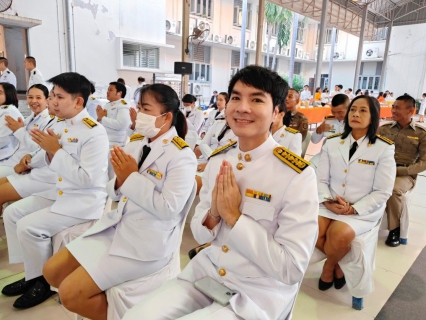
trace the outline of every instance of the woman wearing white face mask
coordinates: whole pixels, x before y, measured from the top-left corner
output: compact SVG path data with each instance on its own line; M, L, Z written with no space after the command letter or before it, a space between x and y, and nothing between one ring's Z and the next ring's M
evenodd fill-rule
M184 216L183 209L190 196L195 180L187 178L195 176L197 163L194 155L183 139L187 130L186 120L179 108L179 98L171 87L159 83L142 88L140 102L135 127L137 133L133 134L125 149L115 146L111 152L111 160L116 176L108 184L108 195L115 201L119 201L118 208L106 214L88 231L53 256L44 266L44 274L49 283L59 288L59 294L64 305L70 310L90 319L106 319L107 309L107 302L104 291L118 284L155 273L167 264L177 249ZM158 282L165 281L159 277Z
M188 123L188 126L189 130L196 131L194 132L200 133L202 126L204 122L204 112L200 109L195 107L195 102L197 101L196 97L190 94L186 94L182 99L183 105L184 105L185 115L187 119Z

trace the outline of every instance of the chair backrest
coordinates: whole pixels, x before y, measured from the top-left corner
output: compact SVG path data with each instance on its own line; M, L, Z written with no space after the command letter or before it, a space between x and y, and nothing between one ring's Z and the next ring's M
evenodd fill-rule
M302 143L302 150L301 157L303 158L305 155L308 147L311 140L311 134L312 136L311 132L308 131L305 139Z

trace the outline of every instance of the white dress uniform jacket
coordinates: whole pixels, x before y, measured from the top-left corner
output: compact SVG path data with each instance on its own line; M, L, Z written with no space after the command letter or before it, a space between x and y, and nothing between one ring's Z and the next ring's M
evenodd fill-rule
M136 133L125 147L125 152L131 155L138 163L142 155L142 147L148 144L151 150L138 172L132 173L120 188L115 190L116 177L108 183L108 192L113 201L120 201L116 210L105 215L90 229L82 237L88 237L99 233L111 227L115 227L115 232L109 254L141 261L155 261L171 255L177 248L180 235L180 223L184 217L182 210L191 193L195 181L188 177L194 177L196 172L196 159L194 154L184 141L177 136L176 130L174 127L150 144L146 138Z
M207 119L202 127L200 134L202 133L206 133L211 126L213 125L216 120L224 120L225 118L225 113L224 115L225 110L220 111L218 110L211 110Z
M85 107L91 118L92 117L93 119L97 119L97 116L96 109L98 105L102 105L98 99L93 95L90 95L87 102Z
M124 146L127 138L127 131L131 123L129 112L129 106L123 98L119 100L107 103L104 108L107 112L107 116L103 117L101 123L105 128L108 135L109 142L110 148L115 145Z
M5 116L10 116L16 120L19 118L25 119L24 118L17 108L13 105L4 105L0 107L0 161L9 158L13 153L18 145L18 141L11 130L6 126Z
M331 125L331 129L327 132L324 132L320 134L316 133L316 130L312 131L311 142L315 144L319 143L324 137L328 137L335 134L344 132L345 122L343 121L339 121L333 117L332 119L326 119L330 116L327 116L324 120L327 124Z
M17 80L15 74L7 68L2 74L1 77L1 82L6 82L12 84L16 89L17 85Z
M238 140L236 136L230 128L228 130L219 142L218 138L224 128L226 124L226 120L216 120L214 124L209 129L204 137L201 141L199 145L200 150L204 158L208 159L214 150L226 145L230 143L231 141Z
M394 158L395 147L391 141L385 138L387 142L377 138L375 144L370 144L367 137L358 140L358 147L351 159L349 161L349 150L354 140L351 134L345 139L341 139L340 135L329 138L323 147L317 172L319 203L325 202L325 198L340 196L353 205L358 214L354 215L338 215L328 210L321 204L319 215L335 220L344 221L352 227L357 235L373 228L382 216L388 199L392 193L396 172L396 166Z
M204 122L204 112L199 108L195 108L188 114L187 118L189 122L193 125L193 131L195 131L198 133L200 133L200 131Z
M287 127L285 125L276 131L273 135L274 140L280 145L288 149L299 156L301 155L302 149L302 136L300 132L294 129Z
M50 210L52 212L72 217L86 219L99 219L102 215L107 196L106 185L108 181L108 175L107 173L109 148L107 135L105 129L90 118L86 110L84 109L72 119L65 119L64 130L60 133L59 142L62 148L56 152L51 162L49 162L46 152L41 150L46 165L54 172L58 175L56 183L56 188L36 194L35 195L52 200L56 200Z
M18 144L16 146L12 156L11 156L6 160L0 161L0 165L2 165L10 167L14 167L21 160L23 156L39 149L39 147L31 138L29 131L32 129L37 128L43 130L47 124L51 119L49 115L48 109L46 108L35 117L33 113L24 120L24 127L20 128L13 133L14 137L18 140Z
M242 319L285 319L290 311L312 254L317 237L318 198L311 196L317 192L314 172L303 159L292 156L270 137L257 148L247 153L242 153L237 147L225 153L217 154L211 158L203 175L203 186L200 193L200 202L191 223L191 227L194 237L198 243L212 242L211 246L203 250L194 257L178 278L192 282L208 276L218 281L238 293L231 298L230 305L233 311ZM230 162L233 168L242 198L239 210L242 214L233 228L228 227L223 220L211 231L203 225L211 205L212 191L214 187L217 174L224 159ZM244 164L240 171L235 169L238 163ZM303 193L296 186L303 186ZM274 152L282 158L278 159Z
M30 75L28 87L29 89L32 85L37 84L44 84L44 79L39 69L35 68L30 72Z

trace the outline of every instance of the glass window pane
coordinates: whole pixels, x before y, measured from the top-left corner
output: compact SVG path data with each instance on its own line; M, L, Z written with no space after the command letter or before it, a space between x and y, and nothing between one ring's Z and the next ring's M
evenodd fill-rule
M368 78L367 77L363 77L362 89L366 89L367 87L367 80Z
M368 89L372 89L373 87L373 81L374 77L369 77L368 80Z
M195 80L199 80L200 74L200 65L198 63L194 64L195 66Z
M378 90L379 89L380 77L375 77L374 88L374 90Z
M211 81L210 76L210 65L206 65L206 81L210 81L209 82Z
M206 73L205 66L203 63L201 66L201 72L200 70L201 74L201 81L205 81L206 79Z

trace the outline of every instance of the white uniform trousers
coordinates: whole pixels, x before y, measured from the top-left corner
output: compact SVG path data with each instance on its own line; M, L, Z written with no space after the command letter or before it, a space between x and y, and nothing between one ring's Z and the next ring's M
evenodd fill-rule
M0 178L2 178L6 177L15 173L14 168L15 167L4 166L6 165L1 165L1 161L0 164Z
M53 255L51 237L62 230L81 223L87 222L89 220L71 217L51 212L50 208L55 201L36 196L31 196L14 203L7 207L3 214L3 218L7 237L9 256L9 263L24 263L26 279L27 281L42 275L42 269L47 260Z
M242 318L236 315L229 304L225 307L215 302L195 288L192 283L184 280L175 279L168 282L152 293L126 313L123 320L140 320L142 314L144 319L157 320L173 320L177 319L186 320L214 320L218 319L225 320L237 320Z

